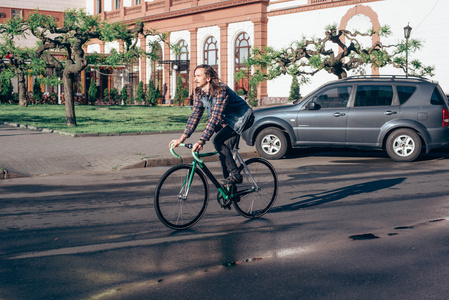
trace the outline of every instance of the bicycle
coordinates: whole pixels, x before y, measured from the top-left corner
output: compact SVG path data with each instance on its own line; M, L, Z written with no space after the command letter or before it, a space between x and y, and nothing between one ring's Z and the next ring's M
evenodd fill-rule
M209 170L202 158L218 154L218 152L210 152L204 153L192 152L193 159L191 164L181 164L172 167L163 174L155 190L154 206L159 220L166 226L172 229L180 230L189 228L197 223L205 213L209 200L209 187L206 177L210 180L217 189L217 200L221 207L230 210L232 205L239 214L250 219L259 218L268 212L273 205L277 197L278 183L277 174L273 166L266 160L262 158L252 158L245 161L238 152L239 139L231 151L243 178L242 184L222 185ZM174 150L173 146L169 149L173 156L182 159ZM192 144L179 144L181 146L192 149Z

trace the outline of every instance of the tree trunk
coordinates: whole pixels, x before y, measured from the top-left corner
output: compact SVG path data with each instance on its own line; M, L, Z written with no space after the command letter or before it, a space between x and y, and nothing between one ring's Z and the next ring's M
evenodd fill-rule
M74 108L73 86L73 75L69 74L64 74L63 76L64 92L65 108L66 114L66 122L67 126L76 126L75 107Z
M18 85L19 101L19 105L23 107L27 107L28 105L26 95L25 76L23 72L19 72L18 77Z

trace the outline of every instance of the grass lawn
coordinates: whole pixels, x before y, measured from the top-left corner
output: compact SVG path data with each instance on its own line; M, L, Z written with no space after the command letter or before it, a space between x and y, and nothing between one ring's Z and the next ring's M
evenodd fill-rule
M115 133L138 132L171 131L184 129L188 118L192 111L190 107L174 107L156 106L152 107L144 106L99 106L79 105L75 106L75 111L77 126L73 127L66 126L65 112L65 105L31 105L27 107L21 107L17 105L5 104L0 104L0 121L9 122L38 127L62 131L70 133ZM197 129L204 129L207 121L205 113Z

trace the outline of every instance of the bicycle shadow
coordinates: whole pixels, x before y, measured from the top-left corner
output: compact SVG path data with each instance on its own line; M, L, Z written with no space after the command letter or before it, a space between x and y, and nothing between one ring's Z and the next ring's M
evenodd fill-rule
M305 198L307 199L285 205L274 207L270 210L270 213L280 212L287 211L292 211L301 209L320 205L340 200L350 196L378 191L384 189L390 188L403 182L407 178L397 178L393 179L377 180L374 181L358 184L348 186L320 193L314 194L310 194L297 197L291 199L292 201L299 199Z

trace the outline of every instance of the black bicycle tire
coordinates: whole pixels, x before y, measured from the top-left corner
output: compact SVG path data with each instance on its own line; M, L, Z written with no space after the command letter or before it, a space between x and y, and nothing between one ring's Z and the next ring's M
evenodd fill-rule
M257 192L242 196L238 201L232 201L233 205L237 212L243 216L251 219L258 218L266 214L271 208L274 204L277 197L277 193L279 185L276 171L272 165L266 160L262 158L253 158L245 161L245 163L251 171L251 164L257 163L265 166L271 173L271 177L265 179L266 184L273 184L273 190L272 194L267 197L262 194ZM262 208L255 211L252 210L254 201L266 201L266 205L262 206ZM258 176L257 172L251 174L255 177L256 183L258 180ZM237 184L237 191L241 190L244 185ZM239 166L239 171L242 173L243 166ZM248 200L251 204L248 208L244 208L244 206L248 206ZM265 186L259 186L263 190ZM263 182L259 182L257 183L263 185ZM251 212L247 210L251 208ZM270 178L274 178L271 181Z
M187 164L182 165L178 165L171 168L162 176L157 185L154 198L154 206L159 220L166 226L172 229L181 230L189 228L197 223L205 213L207 207L209 195L209 189L205 175L199 170L195 168L194 182L197 175L202 185L198 191L204 191L204 199L198 201L201 208L190 217L186 222L176 224L170 218L162 207L165 203L165 196L164 197L164 203L161 202L162 200L161 192L163 192L164 184L168 182L170 179L175 179L173 174L182 170L191 172L192 166ZM175 192L176 190L180 190L182 186L182 182L177 188L177 182L173 187L173 191L174 195L166 197L171 199L169 201L180 203L184 209L185 201L180 202L179 198ZM179 206L175 205L175 209ZM178 198L173 200L173 197ZM184 173L180 178L185 175Z

